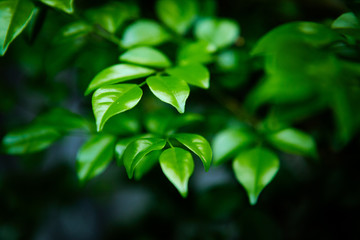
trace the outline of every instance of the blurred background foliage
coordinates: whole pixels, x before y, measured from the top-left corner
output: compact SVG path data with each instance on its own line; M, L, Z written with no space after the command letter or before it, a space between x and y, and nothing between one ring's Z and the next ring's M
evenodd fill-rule
M223 1L201 0L198 19L214 16L235 20L241 27L241 36L232 47L210 56L201 42L186 47L177 56L173 50L177 46L171 42L160 45L159 49L167 53L171 60L186 61L199 61L209 64L211 75L211 88L207 91L193 88L186 111L201 114L192 125L183 127L183 131L200 133L211 141L224 129L242 129L247 122L258 124L264 133L280 130L285 126L293 126L309 133L316 139L318 147L318 161L295 155L280 152L281 167L273 182L265 188L256 206L250 207L245 190L238 184L229 164L214 166L206 174L197 162L190 183L188 197L184 200L165 178L158 165L139 181L129 181L125 171L114 163L101 175L81 187L76 177L75 161L77 151L88 137L81 131L61 139L47 150L19 157L0 154L0 239L182 239L356 239L360 234L358 215L360 211L358 132L360 122L359 99L360 54L359 50L360 28L357 21L359 14L359 0L255 0ZM128 25L140 18L157 19L154 1L96 1L74 0L75 14L71 15L40 4L35 16L22 35L14 40L4 57L0 58L0 136L29 123L39 115L55 108L66 108L93 121L90 97L83 96L89 82L98 72L118 61L120 51L110 33L121 36ZM104 131L117 131L120 136L141 132L155 110L165 108L165 112L174 111L160 104L146 91L140 107L129 111L126 131L108 126ZM300 32L314 29L319 33L307 38ZM295 21L311 21L304 25L296 25ZM162 121L173 118L159 114ZM85 127L94 128L91 124L77 123ZM97 26L101 26L94 32L90 24ZM341 15L348 12L355 14Z

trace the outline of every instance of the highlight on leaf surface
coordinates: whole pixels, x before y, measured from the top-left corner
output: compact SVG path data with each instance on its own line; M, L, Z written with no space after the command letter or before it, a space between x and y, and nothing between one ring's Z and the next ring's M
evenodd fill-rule
M120 61L123 61L135 64L137 64L150 67L161 68L165 68L170 66L171 64L170 60L163 53L156 49L149 47L144 46L142 47L132 48L124 53L119 57Z
M208 89L210 85L210 74L207 68L200 64L186 64L188 65L179 66L175 66L177 67L167 69L166 71L169 75L185 80L188 84L196 86L204 89Z

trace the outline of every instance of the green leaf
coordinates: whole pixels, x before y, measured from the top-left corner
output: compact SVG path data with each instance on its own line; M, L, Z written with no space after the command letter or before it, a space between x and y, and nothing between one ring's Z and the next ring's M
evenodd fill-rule
M116 160L118 165L119 166L123 165L123 156L126 149L128 145L132 142L138 138L136 137L127 137L129 138L124 138L119 140L116 144L115 149Z
M195 18L197 13L197 6L195 1L191 0L158 0L156 6L156 11L159 18L169 27L176 32L180 34L184 34L188 30Z
M256 203L259 195L266 185L270 183L278 171L280 163L278 157L272 152L264 148L259 147L253 149L241 152L235 159L233 163L233 169L237 179L243 186L246 189L251 205L257 204Z
M211 54L213 52L217 49L210 45L205 41L199 41L197 42L193 42L183 45L180 49L177 56L177 60L179 64L200 63L207 63L211 62L213 58Z
M140 163L139 161L139 163L135 169L134 176L136 180L139 180L148 172L154 167L157 162L158 164L160 153L161 155L161 150L155 150L157 151L153 151L146 155Z
M111 117L104 126L103 130L101 131L116 135L128 135L137 134L141 131L141 127L140 116L136 113L133 112L135 111L128 111L121 114Z
M49 6L56 8L65 12L69 14L73 13L74 12L73 5L73 0L40 0L40 1Z
M152 69L147 68L134 65L126 64L118 64L107 68L98 73L90 83L85 93L87 95L97 88L107 85L109 85L126 81L140 78L148 76L156 72Z
M360 28L359 21L355 15L354 13L350 12L343 14L334 21L331 26L333 29L352 28Z
M201 88L208 89L210 85L210 75L208 69L202 65L194 63L195 64L190 64L182 66L178 66L173 68L167 69L166 71L169 75L174 76L180 79L185 80L188 84L196 86Z
M168 132L173 131L175 131L182 127L197 123L204 120L204 118L202 115L194 113L185 113L185 114L174 116L173 120L169 122L168 127L167 125Z
M149 46L153 46L158 45L168 40L170 36L157 22L151 20L147 20L141 19L132 24L126 28L122 39L122 43L124 47L129 48L136 46L146 45Z
M137 105L141 98L143 93L141 89L138 85L134 84L120 84L118 85L107 86L97 89L93 95L92 100L92 105L96 121L97 131L101 131L103 129L104 125L108 119L115 115L128 110L132 108Z
M238 24L234 21L226 19L205 19L196 24L195 29L195 35L198 39L206 41L211 44L215 47L219 49L226 47L236 42L237 38L239 37L240 31Z
M169 104L173 106L177 109L179 113L184 113L185 109L185 104L190 92L189 86L187 84L184 80L175 77L169 76L153 76L146 79L147 83L150 89L154 95L162 101Z
M166 134L168 130L168 126L173 122L175 117L173 112L168 110L169 109L161 109L156 111L146 114L144 122L146 130L149 132L156 134L162 135Z
M54 41L57 44L68 43L66 42L74 41L79 38L82 37L86 36L88 34L93 30L92 26L85 22L81 21L77 21L69 24L60 29L59 33L55 36Z
M317 157L316 144L313 138L309 135L303 132L296 129L288 128L282 130L275 133L269 134L267 137L268 141L277 148L285 152L307 156L313 157Z
M186 197L188 192L188 181L194 170L194 163L191 154L187 151L183 149L179 148L170 148L162 152L159 160L162 171L169 180L177 189L183 197Z
M174 134L172 137L176 139L190 150L196 154L202 161L206 172L207 171L208 171L210 167L212 158L212 151L210 145L207 140L203 137L199 135L195 134L189 134L183 133L181 134Z
M0 27L1 25L0 34L0 54L2 57L5 53L9 45L25 28L29 22L36 8L33 3L29 0L0 0Z
M164 148L167 142L163 139L157 138L146 138L144 139L139 139L129 144L124 153L123 158L124 165L126 169L129 178L133 178L134 171L138 164L142 161L143 161L145 156L151 152L156 150L160 150Z
M60 108L56 108L36 118L35 122L40 125L42 125L52 127L62 131L69 131L75 129L83 129L88 130L89 128L88 122L85 119L79 115L72 112L66 109Z
M32 125L28 127L20 130L13 131L5 135L2 141L4 148L6 153L15 155L22 154L26 154L35 152L40 151L48 147L57 140L58 140L61 135L57 129L57 128L53 127L38 125Z
M222 131L215 135L212 145L213 150L214 164L219 165L233 157L242 149L248 147L255 142L256 138L253 133L247 130L239 129L234 129L230 128L232 129L227 129Z
M109 135L99 134L93 136L82 146L78 152L77 157L77 173L79 180L82 184L100 174L105 171L106 167L110 164L114 153L114 149L116 137Z
M170 60L161 52L153 48L149 47L138 47L129 50L121 55L119 59L126 62L142 65L151 67L164 68L169 67L171 64Z
M94 24L99 25L107 31L111 33L115 33L121 26L125 21L137 18L139 15L139 10L136 4L129 2L108 2L101 6L92 8L93 9L86 10L85 15L87 19Z

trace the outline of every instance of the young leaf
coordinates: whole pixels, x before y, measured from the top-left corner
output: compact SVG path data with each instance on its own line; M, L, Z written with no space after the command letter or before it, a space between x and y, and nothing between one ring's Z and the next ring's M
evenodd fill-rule
M0 1L0 45L0 56L4 55L9 45L25 28L29 22L35 10L34 4L29 0L10 0L4 1Z
M80 182L83 183L89 180L102 173L110 163L113 156L116 137L109 135L99 134L93 136L82 146L78 152L77 157L77 174Z
M185 109L185 104L190 92L189 86L187 84L184 80L175 77L169 76L153 76L146 79L147 83L150 89L154 95L162 101L169 104L173 106L177 109L179 113L184 113Z
M169 27L176 32L180 34L184 34L188 29L190 27L196 16L197 10L197 6L195 1L191 0L158 0L156 6L156 11L159 18Z
M11 132L6 135L5 136L2 141L6 153L15 155L22 154L26 154L35 152L40 151L48 147L57 140L58 140L61 135L56 127L52 127L40 125L33 125L24 129Z
M40 0L40 1L49 6L56 8L65 12L69 14L73 13L74 12L73 5L73 0Z
M189 134L184 133L180 134L174 134L172 137L176 139L199 157L203 163L206 172L207 171L208 171L210 167L212 158L212 151L210 145L207 140L203 137L199 135L195 134Z
M166 71L169 75L177 77L177 78L185 80L188 84L196 86L201 88L208 89L210 84L209 82L210 80L210 75L208 69L202 65L194 63L195 64L190 64L176 67L168 69Z
M97 89L93 95L92 100L92 105L96 121L97 131L101 131L103 129L104 125L108 119L115 115L128 110L132 108L137 105L141 98L143 93L141 89L138 85L134 84L121 84L115 85L107 86Z
M188 190L188 181L194 170L194 164L193 159L190 153L184 149L178 148L170 148L162 152L160 156L160 165L162 170L165 175L169 180L177 189L184 198L187 196Z
M279 149L285 152L313 157L317 157L316 144L313 138L309 135L303 132L296 129L287 128L267 136L268 141L273 145Z
M240 29L237 23L231 20L225 19L206 19L199 22L195 27L195 33L196 37L200 40L204 40L213 45L219 49L226 47L234 43L238 38L240 33Z
M158 163L160 154L161 154L161 150L155 150L157 151L153 151L146 155L140 163L139 161L139 163L135 169L134 176L136 180L140 180L142 177L143 176L153 168L156 163Z
M158 45L168 40L170 35L156 22L151 20L146 20L142 19L137 21L126 28L123 36L122 43L124 47L129 48L136 46L146 45L151 46Z
M214 137L212 146L214 155L214 165L221 165L224 161L229 159L235 156L238 151L247 147L254 143L255 139L254 134L246 130L236 129L227 129L220 132Z
M124 153L123 158L123 162L127 172L129 178L133 178L134 171L138 164L142 161L143 161L144 157L151 152L156 150L160 150L164 148L167 142L163 139L157 138L145 138L143 139L139 139L129 144Z
M109 85L139 78L148 76L156 72L152 69L147 68L128 64L118 64L107 68L98 73L90 83L85 93L87 95L97 88L107 85Z
M144 47L139 47L131 49L121 55L119 59L126 62L142 65L151 67L164 68L169 67L171 64L170 60L161 52L160 51L150 47Z
M251 205L257 204L256 203L259 195L266 185L268 185L274 177L278 171L279 167L279 160L277 156L272 152L264 148L259 147L253 149L242 152L236 157L233 163L233 169L237 179L243 186L246 189Z

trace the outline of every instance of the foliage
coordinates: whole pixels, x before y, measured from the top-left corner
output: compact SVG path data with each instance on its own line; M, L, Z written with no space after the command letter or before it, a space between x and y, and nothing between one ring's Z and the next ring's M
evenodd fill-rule
M79 80L75 83L86 96L92 94L91 101L95 121L86 114L88 107L86 103L76 114L63 108L41 113L27 126L9 131L3 138L3 149L8 154L16 155L31 154L45 149L62 137L79 133L86 134L87 140L78 151L76 167L79 182L84 183L104 172L114 159L119 167L125 166L128 177L139 180L158 163L166 177L185 198L188 194L188 182L194 170L193 155L200 159L206 171L210 170L213 157L213 165L228 165L227 161L231 161L235 177L247 192L251 204L256 204L259 194L275 177L281 166L280 157L285 153L302 156L311 160L321 159L317 149L317 141L339 150L346 146L356 135L360 125L360 113L357 105L360 100L359 78L360 74L359 51L360 29L358 11L345 13L329 24L302 21L286 23L273 29L263 36L244 45L247 35L242 36L239 24L235 20L202 13L207 1L158 0L154 8L155 18L141 17L139 6L130 1L118 2L107 1L100 6L84 7L71 0L0 0L0 54L5 55L11 51L18 58L30 65L33 71L29 76L38 77L43 71L52 81L65 69L74 69L79 72ZM329 129L318 126L302 130L301 124L323 112L331 112L333 125ZM39 42L33 51L16 50L16 39L26 35ZM44 11L53 11L57 20L40 17ZM190 127L199 123L203 125L197 129ZM45 59L49 57L54 60L49 64ZM87 97L83 97L85 102L91 102ZM322 139L327 134L330 139ZM37 55L31 60L34 51ZM220 115L226 116L219 120Z

